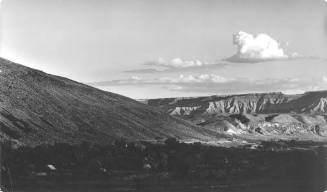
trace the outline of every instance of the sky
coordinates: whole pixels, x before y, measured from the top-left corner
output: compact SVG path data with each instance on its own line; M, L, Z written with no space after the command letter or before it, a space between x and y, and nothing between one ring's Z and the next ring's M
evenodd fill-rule
M255 92L272 92L281 91L288 94L327 89L327 3L323 0L167 0L99 0L95 1L85 0L2 0L0 10L0 56L45 72L66 77L104 90L121 94L135 99L148 98L200 96L217 94L222 95Z

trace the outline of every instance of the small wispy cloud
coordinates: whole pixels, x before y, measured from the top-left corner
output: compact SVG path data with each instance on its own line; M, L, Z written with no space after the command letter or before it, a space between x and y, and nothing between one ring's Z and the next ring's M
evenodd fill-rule
M178 73L193 72L197 71L200 69L207 69L212 68L213 70L223 68L229 65L229 63L227 62L202 62L198 60L193 60L185 61L179 58L175 58L177 59L170 60L169 62L162 59L157 60L144 63L144 65L148 66L152 66L154 68L133 69L124 71L125 73L140 74L166 73L171 72L175 73L180 72Z
M123 72L130 73L137 73L144 74L151 73L155 73L165 71L163 70L154 69L150 68L145 68L147 69L139 69L127 70Z
M226 59L227 60L233 62L259 62L273 60L280 60L292 58L299 56L297 53L293 53L289 57L281 47L279 42L267 34L262 33L255 36L245 32L241 31L233 35L233 44L237 46L237 52L232 56Z
M224 83L232 80L218 75L208 74L201 74L196 76L192 75L183 75L183 74L179 76L179 80L180 82L189 83L202 83L206 82L217 83Z
M322 79L323 82L326 83L327 83L327 76L323 76Z
M157 59L157 60L146 63L146 65L156 66L170 68L182 68L195 67L199 67L203 66L208 65L208 63L200 61L201 60L184 60L180 58L176 58L169 60L168 61L162 58Z

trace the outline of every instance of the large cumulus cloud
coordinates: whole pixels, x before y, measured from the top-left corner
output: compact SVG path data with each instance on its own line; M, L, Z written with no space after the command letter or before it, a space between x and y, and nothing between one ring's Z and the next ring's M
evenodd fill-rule
M266 34L259 34L255 36L245 32L241 31L233 35L233 42L237 47L237 53L232 56L226 59L229 61L236 62L258 62L270 60L275 60L286 59L291 58L284 51L280 46L279 42Z

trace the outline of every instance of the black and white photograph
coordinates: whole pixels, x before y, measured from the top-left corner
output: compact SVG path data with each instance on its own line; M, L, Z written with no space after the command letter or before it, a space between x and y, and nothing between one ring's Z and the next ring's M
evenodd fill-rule
M0 0L0 192L327 192L327 0Z

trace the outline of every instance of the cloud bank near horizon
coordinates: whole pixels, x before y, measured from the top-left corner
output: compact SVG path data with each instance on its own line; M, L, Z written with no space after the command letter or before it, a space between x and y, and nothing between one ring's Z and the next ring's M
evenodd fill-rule
M186 74L180 74L180 75L176 77L166 76L167 77L152 78L148 79L137 76L133 76L127 79L116 80L90 83L89 84L93 86L100 86L121 85L132 85L139 84L137 85L152 84L187 84L208 83L225 83L231 81L233 81L233 79L228 79L224 77L218 75L212 74L205 74L193 75L189 74L185 75Z
M327 75L320 78L312 79L286 78L270 78L258 80L259 79L239 78L228 78L215 74L200 74L196 75L188 74L181 74L178 76L169 76L154 78L144 78L137 76L133 76L127 79L100 82L96 83L91 83L90 85L98 87L115 86L156 86L171 91L200 93L213 94L235 94L242 93L265 92L281 92L289 94L300 93L307 91L313 91L327 88Z

